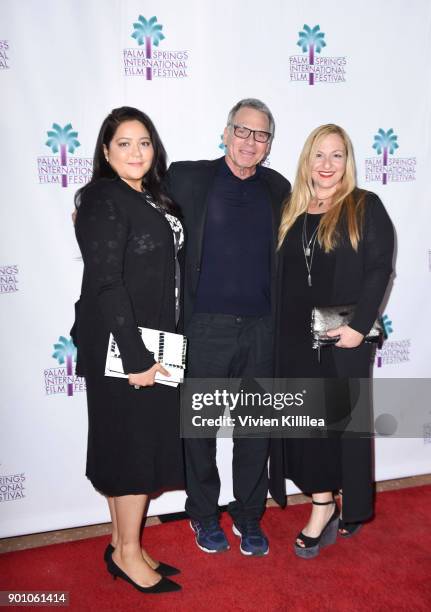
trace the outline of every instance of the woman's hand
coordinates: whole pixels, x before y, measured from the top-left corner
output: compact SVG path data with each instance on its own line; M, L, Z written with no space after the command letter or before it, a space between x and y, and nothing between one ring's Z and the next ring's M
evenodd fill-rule
M139 373L133 373L128 375L129 384L135 386L140 387L153 386L155 383L155 377L157 372L159 372L165 376L170 376L169 372L159 363L155 363L149 370Z
M344 325L337 328L327 331L327 336L331 337L338 336L340 337L338 341L334 346L341 348L354 348L360 345L364 339L364 335L350 327L346 325Z

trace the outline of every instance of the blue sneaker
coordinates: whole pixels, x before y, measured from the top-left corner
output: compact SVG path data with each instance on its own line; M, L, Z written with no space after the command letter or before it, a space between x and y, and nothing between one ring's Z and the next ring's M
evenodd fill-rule
M267 538L261 529L258 520L253 518L248 518L240 523L234 523L232 529L234 534L241 537L240 548L241 553L248 556L263 556L269 554L269 543Z
M218 520L215 518L207 521L191 520L190 525L196 536L195 540L198 547L203 551L209 553L217 553L226 551L230 549L230 547L224 532L220 526Z

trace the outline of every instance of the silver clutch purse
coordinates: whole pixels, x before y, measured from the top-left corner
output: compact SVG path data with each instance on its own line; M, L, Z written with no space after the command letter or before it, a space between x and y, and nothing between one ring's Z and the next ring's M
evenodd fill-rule
M338 342L340 336L330 337L327 336L327 331L343 325L349 325L353 318L355 309L355 305L348 305L346 306L314 307L312 311L311 325L312 341L313 349L319 349L322 347L333 345ZM374 323L371 329L364 339L365 342L377 343L381 346L385 334L379 317Z

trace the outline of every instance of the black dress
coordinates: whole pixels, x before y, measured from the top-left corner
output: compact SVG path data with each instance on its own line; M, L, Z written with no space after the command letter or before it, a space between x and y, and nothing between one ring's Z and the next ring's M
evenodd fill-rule
M308 378L321 379L322 393L318 401L322 403L315 412L325 417L327 423L348 423L350 417L359 378L369 378L371 361L371 345L365 343L354 349L344 349L333 347L322 349L320 362L311 342L311 313L313 306L358 304L351 327L364 334L368 332L377 315L377 310L384 295L392 268L393 228L385 210L378 197L371 193L366 195L363 234L357 253L350 246L346 229L341 225L339 246L327 255L316 241L311 271L311 286L309 286L302 241L304 219L309 239L317 227L322 215L301 215L287 234L279 254L279 267L276 363L276 377L281 378ZM271 441L271 494L282 505L284 478L289 478L304 492L313 493L343 489L343 514L346 521L363 521L372 514L372 453L370 436L354 437L339 432L319 437L318 431L315 436ZM327 386L337 385L337 402L328 401Z
M152 494L166 489L183 488L183 459L179 423L179 389L159 384L137 390L124 379L105 377L104 372L109 333L113 333L119 347L125 372L136 373L149 369L154 363L153 354L146 349L137 330L137 325L175 332L178 315L178 270L176 264L176 253L181 258L183 237L181 224L178 219L168 219L163 210L155 205L148 193L139 193L121 179L100 179L83 191L76 221L76 234L84 262L82 289L77 311L75 335L78 349L77 371L86 378L89 425L86 475L96 489L108 496L135 494Z

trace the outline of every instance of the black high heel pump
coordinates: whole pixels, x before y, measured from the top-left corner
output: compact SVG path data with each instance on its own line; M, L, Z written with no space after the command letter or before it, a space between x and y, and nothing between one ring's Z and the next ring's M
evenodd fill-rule
M149 587L143 587L135 582L120 568L116 565L111 556L107 562L107 566L108 572L112 575L114 579L120 578L132 585L136 589L141 592L151 594L173 592L181 590L181 586L168 578L162 577L160 581Z
M156 568L152 568L162 576L167 577L180 574L181 570L173 566L166 564L160 561L159 564ZM115 549L112 544L108 544L105 550L104 555L104 560L107 564L110 557L111 557Z

